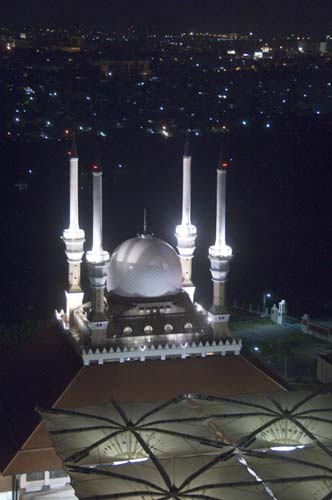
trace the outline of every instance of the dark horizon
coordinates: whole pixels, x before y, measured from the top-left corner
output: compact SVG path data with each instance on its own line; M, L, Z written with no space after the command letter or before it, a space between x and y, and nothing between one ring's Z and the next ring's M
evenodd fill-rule
M132 0L124 0L118 3L111 0L95 0L95 2L84 2L77 0L50 0L46 2L41 0L2 0L0 7L1 24L20 28L24 26L60 26L64 28L81 27L94 29L101 28L110 31L123 31L132 26L136 31L147 30L158 32L233 32L256 32L274 35L291 33L318 36L332 33L332 3L325 0L318 0L314 3L310 0L272 0L268 1L258 0L251 2L240 0L182 0L180 6L177 0L161 0L157 2L150 0L143 0L139 2Z

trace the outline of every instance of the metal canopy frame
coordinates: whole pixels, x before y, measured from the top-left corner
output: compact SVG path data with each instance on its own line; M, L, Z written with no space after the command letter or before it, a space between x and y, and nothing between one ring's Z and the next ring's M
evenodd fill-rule
M87 500L139 498L157 500L233 500L245 498L249 500L260 499L301 500L316 498L320 500L332 500L332 404L331 387L324 387L313 393L282 392L271 395L248 395L235 398L187 394L159 404L121 405L114 400L110 405L91 408L70 410L60 409L39 410L48 431L70 477L78 497ZM284 431L285 435L282 442L275 441Z

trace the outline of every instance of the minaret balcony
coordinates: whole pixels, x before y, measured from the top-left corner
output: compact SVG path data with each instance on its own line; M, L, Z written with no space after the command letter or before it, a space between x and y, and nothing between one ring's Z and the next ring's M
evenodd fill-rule
M226 245L220 246L214 245L209 247L209 257L220 258L226 258L230 260L233 256L231 247Z
M193 225L190 224L186 225L180 225L176 226L176 230L175 235L177 239L177 245L179 252L180 256L189 257L193 256L195 248L195 242L197 235L197 228Z

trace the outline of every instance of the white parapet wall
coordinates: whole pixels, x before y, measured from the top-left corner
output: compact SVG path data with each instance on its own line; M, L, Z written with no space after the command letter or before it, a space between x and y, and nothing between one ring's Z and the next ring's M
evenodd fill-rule
M77 498L72 487L70 485L70 479L64 471L42 471L38 473L24 474L20 474L20 487L21 499L37 500L46 499L58 500L71 499L75 500Z
M210 342L202 342L190 344L186 343L179 345L167 345L163 346L145 345L126 348L108 348L92 350L93 349L83 350L82 356L84 364L87 365L94 363L102 364L106 362L118 362L123 363L127 361L136 360L145 361L149 359L158 359L163 360L170 358L179 357L183 359L193 356L202 357L213 355L220 355L224 356L227 354L239 355L241 351L242 345L241 339L234 339L230 339Z

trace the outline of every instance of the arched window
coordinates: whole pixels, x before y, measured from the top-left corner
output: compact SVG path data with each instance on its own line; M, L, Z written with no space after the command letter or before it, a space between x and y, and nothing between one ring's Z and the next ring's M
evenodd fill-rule
M153 327L150 325L148 325L144 327L144 333L149 334L153 333Z
M193 330L193 325L190 323L186 323L184 326L184 330L186 331L190 331Z
M132 334L133 331L131 327L130 326L126 326L123 330L123 334L125 335L129 335Z
M171 333L173 330L173 326L170 324L166 324L165 323L164 328L165 333Z

